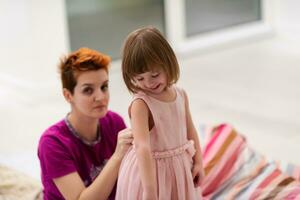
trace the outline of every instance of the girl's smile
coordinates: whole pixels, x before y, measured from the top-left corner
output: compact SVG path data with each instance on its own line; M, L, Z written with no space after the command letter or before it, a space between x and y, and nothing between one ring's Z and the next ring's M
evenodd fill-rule
M134 79L134 80L139 88L145 92L157 95L163 92L167 86L167 79L166 75L164 71L160 70L161 71L155 71L147 72L140 74L137 75Z

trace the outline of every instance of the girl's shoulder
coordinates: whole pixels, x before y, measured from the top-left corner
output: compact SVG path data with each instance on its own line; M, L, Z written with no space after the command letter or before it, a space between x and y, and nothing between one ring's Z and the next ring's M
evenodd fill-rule
M141 91L140 91L137 93L133 94L133 97L131 101L131 104L137 100L141 100L147 104L149 103L149 100L150 96L145 93Z
M143 97L147 97L148 96L145 92L141 91L137 91L139 92L133 94L133 98Z

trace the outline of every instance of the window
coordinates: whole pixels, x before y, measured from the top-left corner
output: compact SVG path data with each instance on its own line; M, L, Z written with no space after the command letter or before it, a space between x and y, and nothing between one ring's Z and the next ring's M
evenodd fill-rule
M133 30L144 26L151 25L157 27L160 31L165 32L164 25L164 8L163 0L129 0L125 1L113 0L87 0L83 1L79 0L66 0L66 5L68 21L69 34L71 50L75 50L81 47L88 47L110 55L113 59L120 58L122 45L127 35Z
M261 11L261 4L260 0L185 0L185 13L186 30L185 30L187 37L198 34L216 30L232 26L260 20L261 20L262 16Z

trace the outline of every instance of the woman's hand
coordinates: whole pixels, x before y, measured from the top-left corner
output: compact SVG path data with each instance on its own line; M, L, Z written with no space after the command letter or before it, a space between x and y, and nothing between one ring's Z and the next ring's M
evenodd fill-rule
M114 153L114 157L115 157L120 160L122 160L127 151L132 144L133 140L133 137L131 129L127 128L122 130L118 133L118 139L116 149Z
M192 175L194 183L194 186L197 187L201 186L201 184L204 178L205 174L203 167L200 163L194 163L192 170Z

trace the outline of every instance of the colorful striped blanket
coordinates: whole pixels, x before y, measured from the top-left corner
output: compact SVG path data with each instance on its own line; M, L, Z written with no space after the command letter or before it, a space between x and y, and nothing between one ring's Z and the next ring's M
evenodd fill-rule
M276 199L280 200L289 199L300 199L300 167L289 164L285 165L281 162L269 161L263 156L254 150L247 144L246 139L231 126L227 124L222 124L208 131L206 135L206 145L204 146L203 157L204 170L206 175L202 185L202 192L205 199L212 199L225 200L229 199L240 200L250 200L265 199L263 200Z

